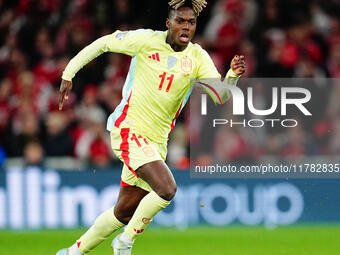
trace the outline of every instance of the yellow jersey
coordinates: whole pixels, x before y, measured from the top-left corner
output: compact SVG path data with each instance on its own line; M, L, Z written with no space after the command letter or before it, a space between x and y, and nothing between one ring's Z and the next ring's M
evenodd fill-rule
M107 123L107 130L111 131L114 126L119 127L128 127L136 130L143 134L153 141L158 143L162 143L167 141L169 133L175 126L176 119L186 103L193 89L192 82L194 79L217 78L221 77L207 52L198 45L190 42L184 50L179 52L174 51L168 43L166 43L167 31L155 31L147 29L140 29L132 31L117 31L109 35L104 36L98 39L78 53L69 63L63 73L62 79L71 80L80 68L99 55L105 52L113 52L126 54L132 57L128 74L123 89L123 97L121 102L109 117ZM236 75L232 72L228 72L229 75Z

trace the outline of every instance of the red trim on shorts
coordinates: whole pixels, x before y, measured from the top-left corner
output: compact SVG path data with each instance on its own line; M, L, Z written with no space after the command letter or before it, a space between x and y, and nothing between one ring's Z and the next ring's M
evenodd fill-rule
M122 151L121 155L123 159L125 164L134 175L138 178L138 176L136 172L130 167L129 150L129 145L128 140L129 136L130 128L122 128L120 133L122 140L122 142L120 146L120 150L122 150Z
M125 183L122 179L120 185L121 186L123 187L130 186L132 185Z
M171 127L171 131L172 131L175 125L175 121L177 118L179 116L182 105L183 102L182 102L179 107L179 109L178 109L174 118L172 121Z
M132 90L127 101L127 104L124 106L122 114L119 116L115 122L115 125L118 129L120 125L123 121L124 121L127 115L127 113L129 106L129 102L132 94Z

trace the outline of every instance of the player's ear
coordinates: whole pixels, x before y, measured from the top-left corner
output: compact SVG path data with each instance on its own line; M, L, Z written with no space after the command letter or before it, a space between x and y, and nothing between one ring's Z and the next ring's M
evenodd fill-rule
M170 25L170 21L168 17L166 20L166 26L168 29Z

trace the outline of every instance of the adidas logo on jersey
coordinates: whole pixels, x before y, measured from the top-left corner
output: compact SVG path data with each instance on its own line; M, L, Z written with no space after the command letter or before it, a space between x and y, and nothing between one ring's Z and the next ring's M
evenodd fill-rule
M160 59L158 51L157 53L153 54L147 57L149 58L157 61L160 62Z

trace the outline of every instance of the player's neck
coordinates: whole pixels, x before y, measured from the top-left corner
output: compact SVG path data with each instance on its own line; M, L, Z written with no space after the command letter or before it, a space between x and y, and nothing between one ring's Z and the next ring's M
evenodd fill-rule
M187 46L181 46L177 44L168 36L166 38L166 43L168 43L175 52L179 52L185 50Z

